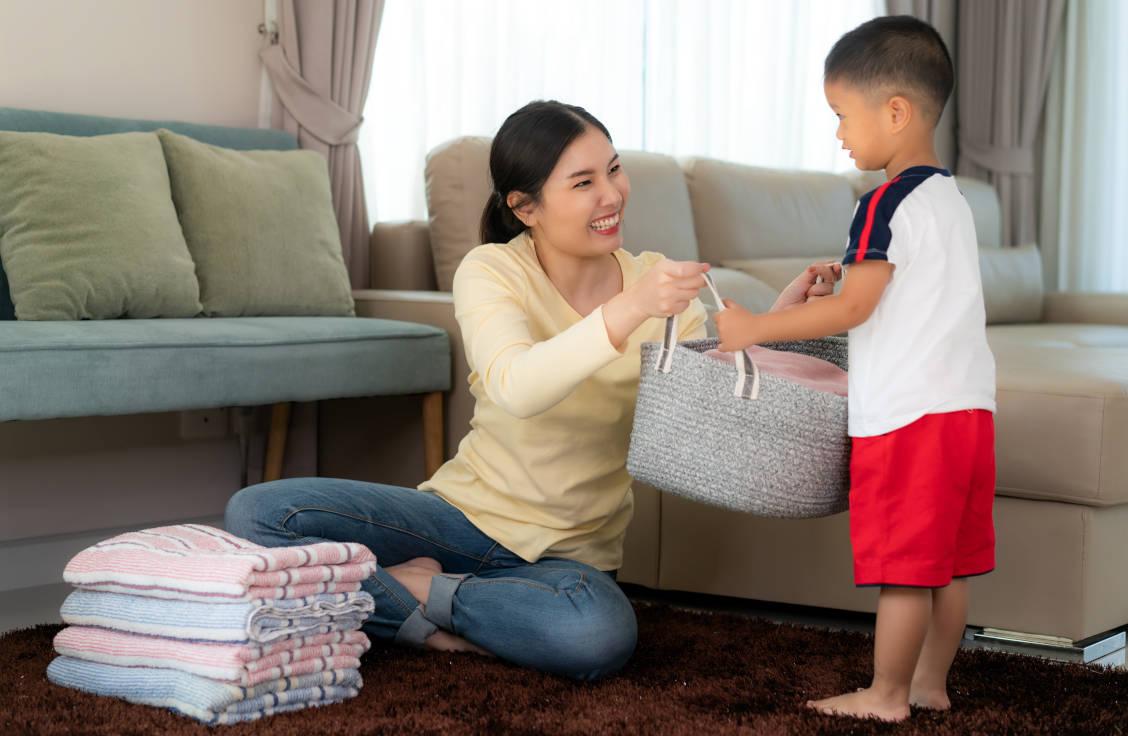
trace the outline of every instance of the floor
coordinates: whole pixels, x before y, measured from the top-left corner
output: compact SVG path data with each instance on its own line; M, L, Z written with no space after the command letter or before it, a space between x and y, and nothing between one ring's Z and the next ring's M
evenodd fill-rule
M673 605L690 610L727 612L754 618L830 630L846 630L873 634L875 616L871 614L770 603L718 596L660 591L626 583L623 588L632 599ZM71 589L67 584L60 583L21 590L19 606L0 604L0 632L45 623L60 623L59 607ZM1052 650L1023 646L1007 646L968 639L962 644L966 648L983 648L1030 656L1039 656L1051 659L1068 660ZM1126 649L1122 648L1092 663L1127 670Z
M707 611L720 611L777 622L830 630L857 631L873 635L875 618L873 614L763 602L737 598L689 593L659 591L626 583L623 588L632 599L672 605L690 610ZM961 647L968 649L985 649L1062 661L1076 661L1070 656L1061 654L1051 649L1019 645L1007 645L978 641L970 638L971 629ZM1089 663L1127 670L1126 655L1128 649L1121 648Z

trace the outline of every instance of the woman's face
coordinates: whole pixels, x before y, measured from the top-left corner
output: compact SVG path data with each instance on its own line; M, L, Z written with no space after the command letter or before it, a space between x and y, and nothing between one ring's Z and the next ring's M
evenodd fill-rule
M565 149L543 187L540 202L519 209L518 214L533 231L534 239L539 243L547 243L561 251L577 257L593 257L611 253L622 247L623 239L621 227L624 209L630 193L630 183L612 143L597 129L590 127Z

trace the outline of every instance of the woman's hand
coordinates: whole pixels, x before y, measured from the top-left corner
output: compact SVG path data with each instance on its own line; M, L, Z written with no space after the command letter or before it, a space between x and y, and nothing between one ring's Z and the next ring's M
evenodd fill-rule
M709 270L709 264L689 261L682 262L664 259L650 268L626 293L633 308L647 318L664 318L683 312L706 284L702 274Z
M796 306L831 295L834 290L834 284L841 278L842 270L841 264L837 262L812 264L795 278L780 294L770 311L778 311ZM818 282L821 276L822 282Z
M618 349L646 319L667 317L684 312L706 283L702 275L710 269L709 264L689 261L684 262L664 259L650 268L637 282L604 305L603 314L609 338Z

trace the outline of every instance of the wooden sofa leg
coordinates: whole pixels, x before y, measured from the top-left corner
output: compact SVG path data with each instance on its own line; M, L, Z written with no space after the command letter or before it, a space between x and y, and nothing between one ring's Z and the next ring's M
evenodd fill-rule
M428 479L434 475L442 464L444 455L443 398L443 392L433 392L423 396L423 423L425 472Z
M272 405L270 428L265 457L263 482L281 479L282 474L291 408L291 404L287 401Z

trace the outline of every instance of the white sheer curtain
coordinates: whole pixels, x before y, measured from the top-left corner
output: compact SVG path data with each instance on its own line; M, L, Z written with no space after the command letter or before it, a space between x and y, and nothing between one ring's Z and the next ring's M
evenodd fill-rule
M1075 0L1068 5L1064 43L1051 83L1047 101L1040 237L1049 288L1076 291L1128 291L1128 182L1123 173L1128 170L1128 29L1128 4L1120 0Z
M508 114L530 100L553 98L586 107L609 128L619 148L711 157L771 167L835 170L852 168L833 136L836 122L822 96L821 63L835 40L854 26L884 12L885 0L561 0L535 3L510 0L387 0L360 145L371 222L425 218L422 169L427 150L460 135L492 135Z

